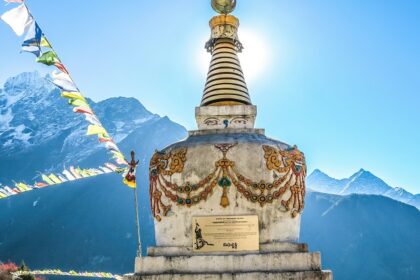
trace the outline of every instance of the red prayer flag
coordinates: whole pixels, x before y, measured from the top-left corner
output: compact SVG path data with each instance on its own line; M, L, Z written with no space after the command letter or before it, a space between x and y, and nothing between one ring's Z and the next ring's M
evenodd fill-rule
M72 110L76 113L85 113L94 115L93 114L93 113L91 109L87 107L76 107Z
M54 65L61 71L67 74L69 74L69 73L65 66L61 63L55 63Z

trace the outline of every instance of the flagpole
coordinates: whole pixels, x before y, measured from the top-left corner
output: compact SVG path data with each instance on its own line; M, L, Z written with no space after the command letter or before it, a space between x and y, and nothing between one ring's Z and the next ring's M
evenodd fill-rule
M136 218L137 236L137 241L138 245L137 250L137 257L142 257L142 248L140 232L139 215L138 204L137 189L137 185L134 189L134 198Z

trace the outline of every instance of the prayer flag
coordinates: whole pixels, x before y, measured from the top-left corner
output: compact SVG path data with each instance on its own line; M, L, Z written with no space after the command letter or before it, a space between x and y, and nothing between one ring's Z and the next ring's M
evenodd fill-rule
M127 165L127 163L125 159L117 158L115 158L115 160L118 164L123 165Z
M16 195L16 194L10 187L6 186L3 188L10 193L12 195Z
M26 32L33 21L33 19L24 3L22 4L17 7L6 12L1 16L1 19L9 25L16 34L17 36L21 36Z
M96 135L94 134L99 135L97 134L107 135L107 133L105 129L101 126L95 125L89 125L87 129L87 135Z
M95 125L102 126L102 125L96 116L91 114L84 114L86 120L91 124Z
M80 92L71 92L63 91L61 94L62 97L72 99L79 99L85 101L85 99L81 94Z
M32 189L33 188L31 188L25 184L23 183L17 183L15 184L16 188L17 188L22 192L28 191Z
M75 178L80 179L83 177L76 171L76 169L72 166L71 165L70 170L71 172Z
M58 87L64 91L71 92L78 92L78 90L76 86L68 74L56 70L51 73L53 80L52 82Z
M51 185L56 184L46 175L42 174L42 180L46 182L47 184Z
M61 175L56 176L63 182L67 182L68 180Z
M69 99L68 102L68 104L76 107L84 107L89 106L86 101L79 99Z
M115 143L111 141L107 141L109 142L105 142L105 145L108 150L118 151L119 153L119 150Z
M128 164L124 157L122 153L120 152L112 151L111 149L111 153L113 154L112 158L116 160L115 161L119 164L123 165L127 165Z
M90 107L75 107L74 109L73 107L73 112L78 113L89 114L93 114L92 109L91 111Z
M40 46L43 47L50 48L50 49L52 48L49 42L46 38L45 36L42 36L40 43Z
M25 1L23 0L3 0L7 3L22 3Z
M0 189L0 195L2 195L2 194L6 197L10 196L9 195L7 191L1 188Z
M23 46L40 46L41 39L43 34L36 21L32 21L32 22L29 27L23 42L22 45Z
M40 43L41 41L42 36L42 32L35 20L33 21L30 26L26 35L24 41L22 45L22 50L24 51L33 53L35 56L39 57L41 53Z
M105 163L105 166L112 170L112 171L116 171L117 170L117 166L113 165L115 164L109 163Z
M102 167L98 167L106 173L111 173L112 171L112 170L106 167L104 167L100 166Z
M72 181L76 179L68 170L64 170L62 173L65 175L68 180Z
M100 135L102 136L99 136L99 142L104 143L111 141L112 141L112 138L108 137L105 137L104 135Z
M61 181L55 174L51 173L48 177L55 183L58 184L62 183Z
M125 163L126 161L123 155L120 151L117 151L111 150L112 155L113 153L113 158L117 159L121 159L124 160Z
M86 173L90 176L96 176L97 175L96 172L91 169L86 169L88 170L84 170L85 172Z
M58 67L56 68L63 72L67 74L69 74L69 73L65 66L61 63L55 63L54 66Z
M96 174L94 175L99 175L104 173L104 172L96 168L92 168L94 169L90 169Z
M37 57L39 57L41 54L41 49L39 47L35 46L22 46L22 51L28 52L33 54Z
M54 65L57 63L61 63L56 54L54 51L50 51L43 53L41 56L36 59L36 62L42 63L49 66Z
M77 173L81 175L81 176L85 178L85 177L89 177L90 175L84 170L79 167L77 168L76 169Z
M48 185L48 184L41 182L39 182L34 185L39 188L47 187Z

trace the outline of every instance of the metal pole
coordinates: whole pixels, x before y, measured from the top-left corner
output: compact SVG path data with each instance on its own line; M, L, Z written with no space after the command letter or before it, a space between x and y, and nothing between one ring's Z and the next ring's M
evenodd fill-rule
M138 205L137 190L137 185L134 189L134 198L135 206L136 218L137 236L138 240L136 241L138 242L137 255L138 257L142 257L142 248L140 232L139 215Z

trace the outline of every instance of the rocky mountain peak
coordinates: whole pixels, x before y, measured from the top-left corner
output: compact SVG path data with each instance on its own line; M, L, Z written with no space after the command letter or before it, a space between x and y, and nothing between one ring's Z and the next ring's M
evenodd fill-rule
M98 143L97 137L86 137L86 130L87 124L83 115L73 113L66 100L60 96L60 91L50 82L48 77L41 77L38 71L20 74L7 80L0 96L0 153L2 157L0 164L0 180L7 179L21 180L46 170L52 171L57 169L62 170L63 166L75 165L88 160L90 165L98 165L109 159L104 147ZM161 145L166 145L186 134L185 128L169 120L156 127L156 122L164 118L150 112L136 98L116 97L97 102L87 99L89 103L115 142L131 144L127 149L134 149L149 142ZM173 135L165 134L165 139L149 139L161 130L170 131ZM19 170L15 170L14 166L19 166ZM142 139L137 139L140 134ZM149 143L147 146L154 146Z

